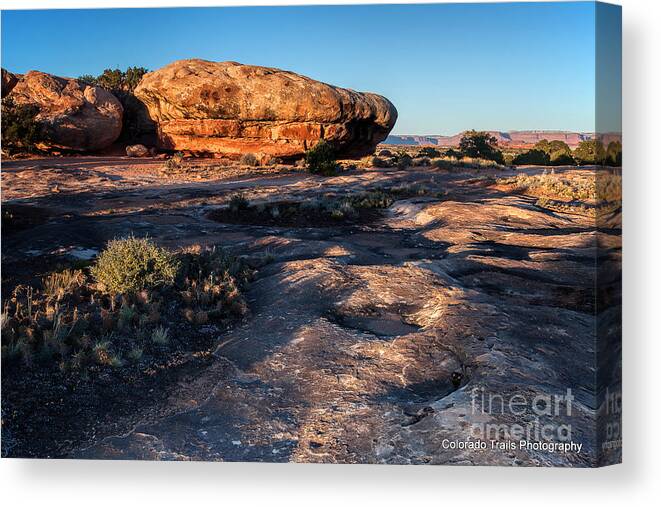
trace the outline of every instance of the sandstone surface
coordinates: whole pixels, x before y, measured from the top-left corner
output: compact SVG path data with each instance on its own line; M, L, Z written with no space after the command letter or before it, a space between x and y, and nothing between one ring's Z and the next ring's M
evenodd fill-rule
M149 117L156 125L161 147L167 149L208 153L217 153L237 157L246 152L285 158L297 158L323 138L332 143L342 157L358 157L372 153L377 144L386 138L397 118L397 110L386 98L372 93L362 93L325 84L294 73L273 68L245 65L234 62L215 62L194 59L176 61L156 71L145 75L135 91L136 96L145 104Z
M136 144L134 145L130 145L126 147L126 152L127 156L132 157L146 157L150 155L150 150L145 146L141 144Z
M1 90L1 94L2 98L8 95L17 83L19 78L14 74L10 72L3 68L1 70L1 77L2 81Z
M17 104L31 104L40 108L36 119L40 124L46 139L45 147L76 151L91 151L105 148L112 144L119 136L122 128L123 109L120 103L109 91L97 86L91 86L75 79L60 77L37 71L30 71L19 80L11 91L11 96ZM3 90L5 80L3 71Z

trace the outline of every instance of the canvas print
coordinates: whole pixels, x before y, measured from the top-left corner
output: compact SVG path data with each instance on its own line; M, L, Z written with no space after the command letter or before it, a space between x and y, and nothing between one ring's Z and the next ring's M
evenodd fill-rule
M621 211L621 8L597 2L235 7L2 11L2 436L2 458L22 458L593 467L621 462Z

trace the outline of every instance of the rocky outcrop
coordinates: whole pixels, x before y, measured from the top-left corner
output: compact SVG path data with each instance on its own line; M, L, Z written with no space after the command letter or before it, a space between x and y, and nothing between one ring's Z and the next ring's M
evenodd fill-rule
M3 98L7 96L15 86L18 81L18 77L14 74L3 68L1 70L1 97Z
M123 110L119 101L109 92L97 86L91 86L75 79L64 78L37 71L30 71L18 81L11 92L11 96L17 104L30 104L38 107L39 111L36 117L42 128L46 147L77 151L89 151L102 149L112 144L118 137L121 131Z
M128 157L146 157L150 155L150 150L145 146L141 144L137 144L131 145L126 146L126 153Z
M217 153L237 157L247 152L285 158L297 158L323 138L332 143L340 156L357 157L372 153L377 144L385 139L395 123L397 116L396 108L384 97L370 93L361 93L325 84L294 73L273 68L245 65L233 62L213 62L195 59L174 62L154 72L146 74L134 93L145 105L151 120L156 123L161 148L204 153Z

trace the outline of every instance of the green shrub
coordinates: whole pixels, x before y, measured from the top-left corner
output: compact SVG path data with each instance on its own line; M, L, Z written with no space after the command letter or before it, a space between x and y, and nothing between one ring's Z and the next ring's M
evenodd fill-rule
M606 159L605 164L610 166L621 167L622 165L622 146L620 141L611 141L608 145L606 152Z
M145 289L173 283L178 271L179 264L173 255L166 250L158 247L151 240L130 237L123 239L111 240L104 251L102 251L91 271L94 277L103 287L107 291L114 294L134 293Z
M310 173L331 176L335 174L340 166L337 164L335 150L330 144L323 140L321 140L312 148L305 153L305 158L306 167Z
M556 166L563 165L574 165L574 159L570 147L563 141L557 140L549 141L543 138L534 145L533 150L541 151L547 154L549 159L545 165L552 165Z
M574 151L573 155L578 164L583 165L602 164L606 157L606 153L600 140L594 140L589 140L581 141Z
M498 149L498 145L496 137L487 132L480 132L473 130L464 132L460 140L459 148L462 155L468 157L491 160L498 163L503 163L503 153Z
M557 151L551 153L550 158L550 165L554 166L569 165L575 165L575 161L571 153L566 153Z
M512 161L512 164L517 165L549 165L550 161L550 157L546 152L539 149L532 149L526 152L522 153L515 156Z
M396 166L400 169L404 169L412 165L412 158L408 153L404 152L399 152L396 156Z
M10 96L2 100L1 121L1 132L3 150L10 154L23 151L28 153L33 151L37 142L43 139L42 132L39 123L35 120L39 110L37 106L29 105L16 104Z
M447 157L457 159L461 159L463 156L461 152L456 150L452 148L450 148L445 152L444 157Z
M440 152L434 148L430 147L423 147L418 153L417 157L427 157L431 159L433 158L437 158L441 156Z

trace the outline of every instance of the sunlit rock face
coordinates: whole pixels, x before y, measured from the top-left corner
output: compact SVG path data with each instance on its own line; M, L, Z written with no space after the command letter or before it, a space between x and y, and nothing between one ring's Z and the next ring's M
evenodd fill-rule
M167 149L238 156L245 153L255 153L285 158L297 158L322 139L332 143L341 157L359 157L372 153L377 144L385 139L395 124L397 112L392 103L382 96L335 87L288 71L229 62L215 62L193 59L176 61L154 72L146 74L135 91L136 97L145 104L149 119L156 125L160 147Z
M17 83L19 77L3 68L1 70L1 94L2 98L8 95Z
M9 94L15 103L37 106L38 110L36 118L44 134L46 148L53 148L77 151L93 151L108 147L119 138L122 127L123 109L121 104L113 94L99 86L92 86L75 79L60 77L37 71L30 71L19 79Z

